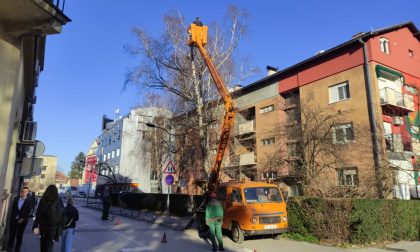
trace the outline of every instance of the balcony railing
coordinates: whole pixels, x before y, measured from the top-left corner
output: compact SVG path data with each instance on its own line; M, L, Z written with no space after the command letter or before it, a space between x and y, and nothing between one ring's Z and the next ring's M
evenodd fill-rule
M381 105L385 106L389 106L397 108L402 108L405 110L400 112L406 113L414 111L414 102L412 97L408 94L404 94L393 89L389 88L382 88L384 89L380 89L380 93Z
M386 147L388 151L398 152L407 151L413 151L411 140L411 137L402 136L399 134L389 134L384 136L385 137Z
M64 13L65 1L66 0L44 0L47 2L51 4L63 13Z
M255 164L255 156L254 152L248 152L250 153L240 154L239 157L239 165L251 165Z
M255 133L254 120L246 122L245 123L239 124L238 131L238 135L241 135L249 133Z

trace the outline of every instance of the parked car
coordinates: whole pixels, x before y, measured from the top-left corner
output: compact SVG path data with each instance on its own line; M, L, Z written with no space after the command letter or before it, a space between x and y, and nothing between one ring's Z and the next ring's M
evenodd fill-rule
M79 191L78 194L79 197L87 197L87 193L84 191Z
M78 192L77 187L72 187L74 186L70 187L66 190L66 196L76 197L78 196Z

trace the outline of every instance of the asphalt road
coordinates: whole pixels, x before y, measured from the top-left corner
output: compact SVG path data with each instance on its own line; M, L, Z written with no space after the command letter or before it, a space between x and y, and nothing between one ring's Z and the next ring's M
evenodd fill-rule
M211 251L211 245L198 237L195 230L180 231L176 231L160 225L128 218L120 217L122 223L116 226L115 221L102 221L100 218L102 214L98 211L79 206L80 219L77 223L76 232L72 251L117 252L151 251L180 252ZM248 239L241 245L234 243L225 235L224 239L226 251L251 252L301 251L328 252L355 251L359 252L394 251L420 251L420 242L402 242L390 245L386 248L379 248L345 249L306 243L283 239L278 240L274 240L270 238L262 239ZM31 233L32 221L28 225L24 235L24 239L21 251L25 251L32 252L39 251L39 238ZM54 252L60 252L60 244L59 242L54 245ZM167 239L167 243L160 242L165 232Z

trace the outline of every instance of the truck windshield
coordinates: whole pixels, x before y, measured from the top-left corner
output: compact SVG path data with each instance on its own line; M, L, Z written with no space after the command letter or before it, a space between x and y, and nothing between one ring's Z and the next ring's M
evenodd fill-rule
M272 187L256 187L254 188L245 188L244 191L246 203L261 203L278 202L276 203L282 202L282 198L278 188Z

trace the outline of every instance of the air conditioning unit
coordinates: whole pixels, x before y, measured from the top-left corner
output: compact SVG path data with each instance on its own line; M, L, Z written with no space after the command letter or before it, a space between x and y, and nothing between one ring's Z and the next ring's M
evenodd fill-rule
M393 124L396 126L402 125L403 123L403 121L401 117L397 116L393 118Z
M34 142L36 137L37 126L37 122L31 121L25 121L24 124L24 128L21 140L23 142Z

